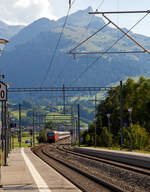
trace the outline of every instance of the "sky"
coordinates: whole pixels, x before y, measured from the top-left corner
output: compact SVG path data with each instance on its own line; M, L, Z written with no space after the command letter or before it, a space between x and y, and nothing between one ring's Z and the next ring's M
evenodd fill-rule
M24 24L26 25L31 23L37 19L43 17L47 17L47 18L56 20L66 15L67 13L68 8L69 4L69 0L0 0L0 20L6 22L6 23L15 25L16 24ZM146 10L150 10L150 0L72 0L73 4L70 13L72 13L78 10L82 10L85 9L90 6L92 7L94 11L98 8L99 11L127 11ZM138 20L139 19L145 15L141 14L127 14L119 15L121 14L117 15L112 15L114 16L109 15L109 16L115 23L121 27L129 28L133 26ZM132 30L134 32L149 36L150 36L150 13L145 19Z

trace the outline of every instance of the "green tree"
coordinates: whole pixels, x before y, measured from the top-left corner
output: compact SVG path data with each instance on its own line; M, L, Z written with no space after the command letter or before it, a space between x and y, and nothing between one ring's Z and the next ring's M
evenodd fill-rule
M100 144L100 146L108 147L109 145L109 138L110 140L110 145L112 145L112 134L109 135L108 128L107 127L103 127L102 130L99 140Z
M45 129L56 130L56 127L53 121L50 121L45 123L45 128L44 126Z
M46 143L47 141L47 133L45 129L41 130L38 137L37 138L38 142L41 143Z

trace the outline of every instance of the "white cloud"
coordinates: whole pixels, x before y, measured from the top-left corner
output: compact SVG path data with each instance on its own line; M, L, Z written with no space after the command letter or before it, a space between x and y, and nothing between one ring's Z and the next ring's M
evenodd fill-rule
M30 6L30 0L19 0L15 2L14 7L19 8L26 8Z
M52 11L51 0L0 0L0 20L3 21L4 21L10 24L28 24L37 19L42 17L46 17L52 19L56 19L56 18L52 13Z

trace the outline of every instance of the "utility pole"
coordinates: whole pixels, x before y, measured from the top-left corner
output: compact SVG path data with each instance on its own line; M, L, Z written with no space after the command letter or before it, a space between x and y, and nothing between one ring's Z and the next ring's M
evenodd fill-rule
M78 134L79 142L78 146L80 147L80 105L78 103Z
M121 134L121 148L123 148L124 141L123 130L123 101L122 88L122 81L120 81L120 120Z
M19 147L21 147L21 136L22 132L21 127L21 104L19 104L19 139L18 137L19 141Z

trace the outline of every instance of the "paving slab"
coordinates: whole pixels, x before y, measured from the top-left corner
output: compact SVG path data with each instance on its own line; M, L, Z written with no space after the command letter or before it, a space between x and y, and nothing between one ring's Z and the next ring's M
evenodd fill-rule
M3 187L0 191L1 192L9 191L14 192L18 192L16 191L23 192L67 192L82 192L77 188L65 178L44 162L31 152L30 148L15 148L9 155L8 162L8 166L3 166L2 169L2 183Z

